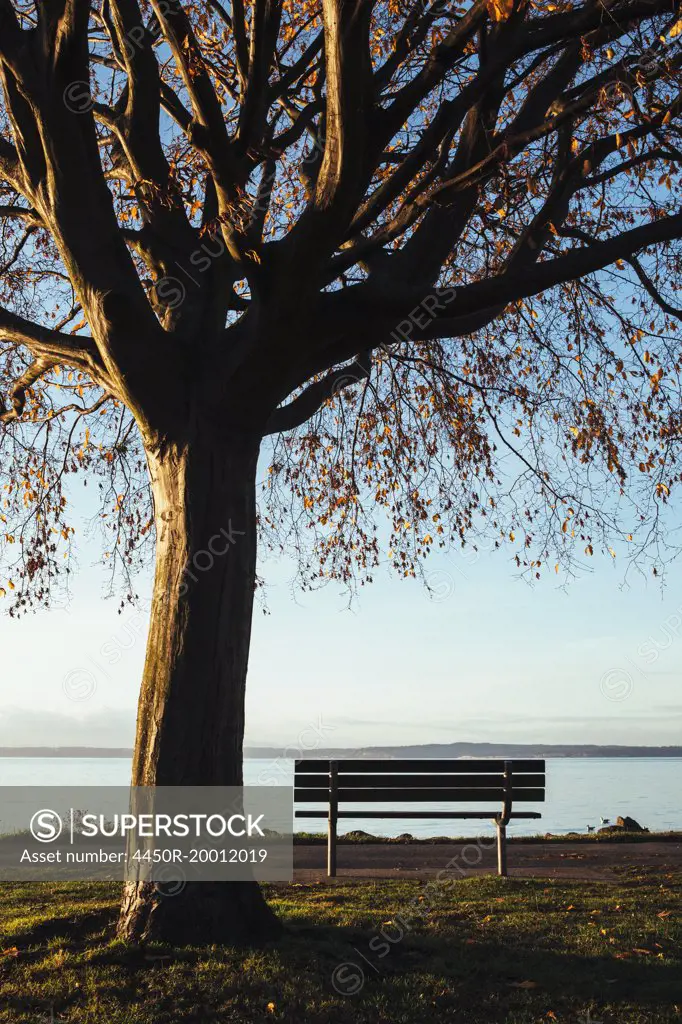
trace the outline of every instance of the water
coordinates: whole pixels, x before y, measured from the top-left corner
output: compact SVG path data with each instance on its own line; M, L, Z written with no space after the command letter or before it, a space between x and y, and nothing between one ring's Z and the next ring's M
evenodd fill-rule
M522 835L549 832L560 834L572 831L585 832L587 824L599 827L601 816L614 821L619 814L629 815L646 827L658 831L682 829L682 758L548 758L547 762L547 799L544 804L517 805L516 809L538 810L542 813L541 821L513 822L508 829L511 834ZM0 758L0 785L129 785L130 763L127 759L103 758ZM443 835L475 835L490 826L473 820L443 821L341 819L340 832L356 828L384 836L407 832L420 837ZM245 780L247 784L293 784L293 761L281 759L250 759L245 762ZM326 825L323 819L296 819L296 829L303 831L323 831ZM447 805L434 805L432 810L447 809ZM457 810L465 810L470 805L457 805ZM363 809L372 809L372 804L364 804Z

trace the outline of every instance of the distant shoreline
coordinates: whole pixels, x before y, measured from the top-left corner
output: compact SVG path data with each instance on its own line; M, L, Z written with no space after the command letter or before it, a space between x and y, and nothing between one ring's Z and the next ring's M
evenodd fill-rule
M602 757L606 758L641 757L682 758L682 746L649 747L645 746L605 745L456 743L419 745L399 747L367 747L359 749L316 749L300 750L294 745L283 747L253 747L245 749L245 757L263 759L324 758L350 759L393 758L453 758L514 756L519 757L558 757L575 758ZM117 758L130 760L134 754L131 748L66 747L0 747L0 758Z

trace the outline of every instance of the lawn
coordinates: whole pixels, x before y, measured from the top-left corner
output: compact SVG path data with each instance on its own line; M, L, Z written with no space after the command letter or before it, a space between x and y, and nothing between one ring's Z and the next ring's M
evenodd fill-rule
M629 869L616 884L485 878L436 883L395 881L269 886L268 896L288 926L285 937L269 947L243 952L224 947L128 948L112 938L119 889L108 883L0 885L0 1022L39 1024L52 1021L73 1024L149 1024L280 1021L290 1024L414 1024L421 1021L449 1021L476 1024L549 1022L643 1024L682 1020L682 873L662 869L643 877L636 868Z

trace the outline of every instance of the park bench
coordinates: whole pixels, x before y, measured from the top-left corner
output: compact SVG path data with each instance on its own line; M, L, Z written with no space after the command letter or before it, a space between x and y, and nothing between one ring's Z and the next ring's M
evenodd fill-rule
M545 802L545 760L388 759L384 760L360 759L337 760L306 759L295 762L294 801L296 818L328 818L328 876L336 876L337 823L340 818L385 819L492 819L497 828L498 874L507 875L506 850L506 825L513 819L539 819L542 815L535 811L516 811L512 809L515 804ZM477 803L485 808L458 810L429 809L430 804ZM418 809L392 809L390 804L421 804ZM383 805L377 809L357 808L351 805L370 803ZM319 805L313 809L302 808L308 804ZM492 806L501 804L501 810L494 810Z

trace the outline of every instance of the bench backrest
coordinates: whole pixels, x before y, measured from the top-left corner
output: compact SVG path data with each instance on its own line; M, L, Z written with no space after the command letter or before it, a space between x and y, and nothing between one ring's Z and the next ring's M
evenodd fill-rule
M330 792L330 766L335 765L337 776L335 789L338 803L391 802L498 802L511 798L515 802L543 802L545 798L545 761L533 759L502 760L494 759L467 760L455 759L389 759L383 760L361 759L302 759L295 762L294 800L296 804L328 802Z

